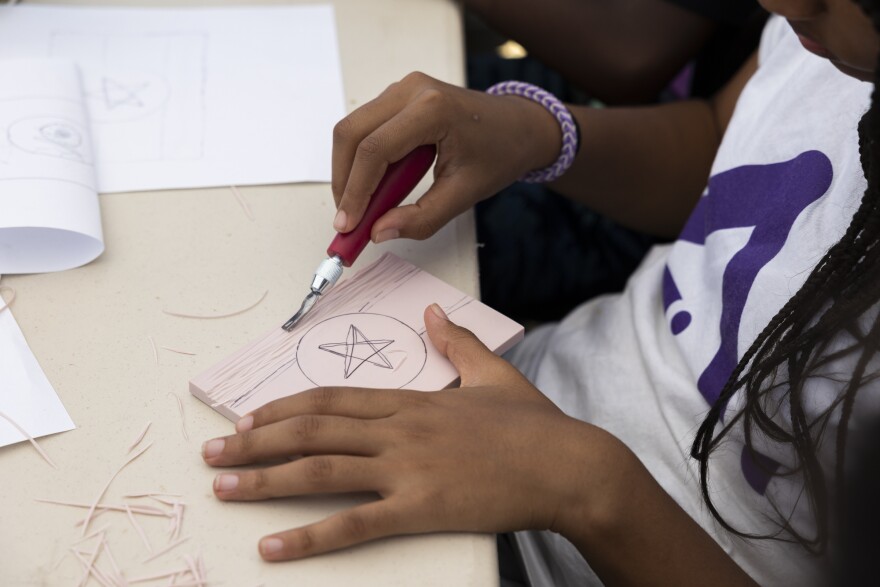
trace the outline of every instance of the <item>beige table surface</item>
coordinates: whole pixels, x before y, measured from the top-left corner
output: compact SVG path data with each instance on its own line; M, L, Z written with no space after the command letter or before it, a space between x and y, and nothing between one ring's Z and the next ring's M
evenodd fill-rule
M228 188L103 195L101 201L106 253L86 267L54 274L3 277L3 283L18 290L13 310L31 348L78 426L76 430L42 439L42 444L59 466L57 471L46 465L26 443L0 449L0 586L79 584L82 568L66 551L80 535L74 524L84 516L82 510L34 502L34 497L90 502L125 458L128 446L149 421L152 448L117 477L103 501L120 503L124 494L151 492L181 493L187 505L182 534L192 538L169 554L145 565L146 549L124 514L107 513L93 522L93 529L109 524L107 540L129 578L181 567L181 555L202 553L211 583L228 586L339 585L497 585L494 538L484 535L450 534L388 539L309 560L278 564L261 563L255 546L262 535L316 521L354 501L352 497L297 499L248 504L221 503L212 496L211 485L215 472L203 464L199 452L203 440L232 432L230 423L188 394L187 380L288 317L304 295L308 280L332 235L333 207L328 184L242 187L256 219L250 222ZM335 0L347 106L350 111L375 96L389 83L416 69L458 84L464 80L461 21L458 7L449 0ZM425 244L408 241L369 247L358 263L361 267L385 251L394 251L468 293L477 293L474 220L466 215ZM220 313L248 306L268 290L267 298L250 312L223 320L189 320L163 314L163 309L195 313ZM159 526L143 523L157 550L166 543L164 520ZM191 357L160 349L158 371L148 337L157 344L196 353ZM175 395L182 400L189 439L184 439ZM141 0L140 5L161 6L181 3ZM235 4L231 2L190 2L194 5Z

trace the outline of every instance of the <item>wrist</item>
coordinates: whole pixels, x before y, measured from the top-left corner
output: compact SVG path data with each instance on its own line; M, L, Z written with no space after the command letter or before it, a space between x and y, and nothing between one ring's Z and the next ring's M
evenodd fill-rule
M566 435L569 440L570 459L566 459L568 471L558 502L558 510L550 530L561 534L580 549L602 542L604 536L614 535L617 523L622 519L620 514L626 506L629 484L642 465L632 452L619 440L608 432L591 425L576 421L579 426L573 432Z
M523 118L525 143L530 145L526 170L530 171L548 168L558 159L562 146L562 134L559 124L552 114L538 103L513 96L509 99L518 100L524 104L524 109L528 111L528 116Z
M553 164L558 157L562 145L561 131L554 117L539 104L514 96L500 96L496 99L505 104L507 113L504 117L510 132L508 143L513 148L514 160L510 161L515 169L516 177L520 177L536 169L543 169Z
M513 96L532 103L530 109L533 115L524 119L528 127L528 121L540 121L540 125L532 124L523 136L524 142L534 146L535 161L550 161L549 154L553 154L552 162L548 164L540 163L534 164L520 180L529 183L546 183L559 179L573 164L579 145L579 128L569 109L552 94L541 88L525 82L513 81L505 81L494 85L487 90L490 95L501 96ZM543 115L537 114L536 106L544 111ZM548 124L548 118L553 120L555 124Z

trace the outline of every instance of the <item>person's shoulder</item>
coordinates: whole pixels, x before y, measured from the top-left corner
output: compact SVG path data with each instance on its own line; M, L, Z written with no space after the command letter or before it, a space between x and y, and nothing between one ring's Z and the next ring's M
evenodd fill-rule
M720 24L733 25L744 24L758 12L762 10L756 0L665 0Z

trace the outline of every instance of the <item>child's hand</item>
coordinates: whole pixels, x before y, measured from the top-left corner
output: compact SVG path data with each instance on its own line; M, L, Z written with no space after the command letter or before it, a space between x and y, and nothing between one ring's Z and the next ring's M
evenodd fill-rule
M558 124L539 104L513 96L497 97L443 83L415 72L389 87L377 98L356 110L338 123L333 131L332 190L338 209L334 227L341 232L351 231L359 223L370 198L389 163L399 160L421 144L437 144L438 150L434 184L416 203L391 210L376 222L372 230L372 240L379 242L397 237L426 239L454 217L513 182L526 172L552 164L559 154L562 139Z
M293 455L307 455L300 459L264 468L219 474L214 483L214 492L221 500L246 501L277 497L346 492L377 492L381 499L351 508L312 525L289 530L262 539L259 550L265 559L278 561L305 557L392 535L444 531L502 532L528 528L561 530L567 524L579 525L580 505L590 494L583 479L601 478L587 451L603 450L593 435L596 429L567 417L508 363L493 354L470 333L435 313L431 307L425 311L426 328L435 346L451 360L461 374L462 388L431 392L337 388L315 389L270 403L239 422L239 434L205 443L205 461L212 466L229 466L281 460Z

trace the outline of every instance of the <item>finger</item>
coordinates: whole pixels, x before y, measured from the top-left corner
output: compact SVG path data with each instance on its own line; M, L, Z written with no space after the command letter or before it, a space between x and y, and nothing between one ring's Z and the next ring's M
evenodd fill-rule
M304 558L344 548L391 535L408 534L415 531L410 520L414 517L395 509L393 500L381 500L355 507L329 517L321 522L265 537L259 542L260 554L266 561L280 561Z
M438 90L430 89L424 91L398 113L365 137L358 145L354 154L348 180L339 204L339 210L344 216L345 226L333 224L341 233L353 230L359 223L372 195L375 191L389 164L398 161L419 146L438 143L442 138L443 113L440 104L444 99Z
M379 444L375 429L370 427L371 421L345 417L308 414L289 418L227 437L210 440L203 445L203 456L206 462L213 466L231 466L258 462L297 455L333 453L337 454L368 455L375 454Z
M405 106L408 93L402 90L399 83L393 83L381 95L365 104L338 122L333 129L332 168L331 188L335 202L338 207L348 180L353 160L359 143L372 131L390 119Z
M427 332L432 342L439 352L449 359L459 373L462 387L467 387L503 383L504 380L517 378L517 372L513 367L495 355L470 331L453 323L436 303L425 309L424 315Z
M213 485L214 494L220 499L226 501L255 501L281 497L321 494L373 491L376 484L383 482L376 470L372 459L367 457L347 456L313 456L276 466L245 471L222 473L216 476Z
M372 419L384 418L394 413L398 408L403 392L399 390L387 390L362 388L325 387L312 389L270 402L241 418L236 424L236 431L241 432L297 416L309 414L342 416L351 418Z

